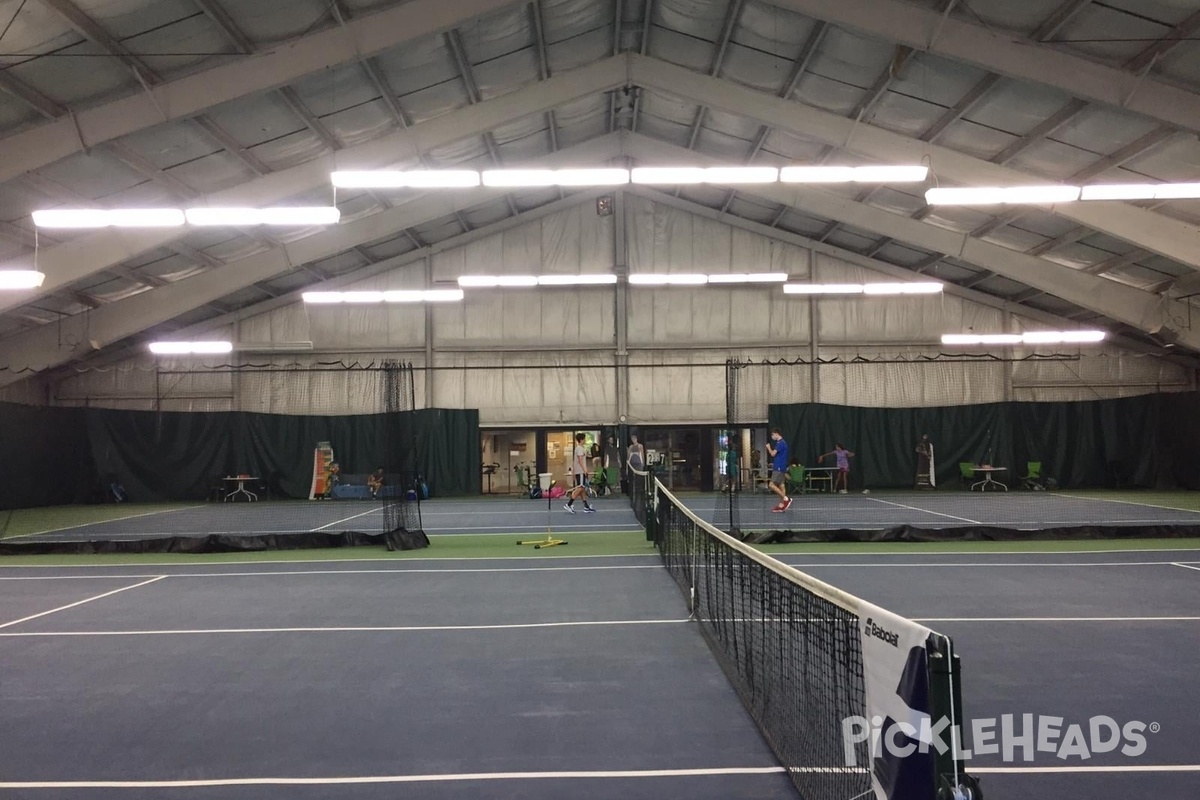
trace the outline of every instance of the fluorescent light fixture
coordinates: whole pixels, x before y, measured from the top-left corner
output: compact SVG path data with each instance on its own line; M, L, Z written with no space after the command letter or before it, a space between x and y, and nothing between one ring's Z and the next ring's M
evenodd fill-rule
M188 223L198 226L210 226L295 225L300 226L337 224L340 218L340 211L335 207L276 207L260 209L231 207L201 207L185 209L185 215Z
M631 181L636 184L696 184L704 182L705 169L697 167L641 167L631 170Z
M507 275L503 276L485 275L473 275L471 276L459 276L458 281L459 286L465 288L521 287L530 287L538 285L538 277L531 275Z
M832 294L860 294L864 292L864 286L860 284L785 284L783 288L785 294L809 295Z
M879 166L847 167L813 166L803 166L785 167L780 172L780 181L792 183L825 183L870 182L886 183L919 182L926 180L929 168L923 166Z
M225 341L162 341L149 343L149 348L152 353L162 355L209 354L222 354L232 352L233 346L231 342Z
M1082 186L1081 191L1081 200L1131 200L1154 199L1156 186L1152 184L1103 184L1099 185Z
M342 293L334 291L312 291L302 293L302 298L305 303L314 304L333 304L342 302Z
M16 290L37 288L41 286L46 274L33 270L0 270L0 290Z
M604 285L617 284L617 276L612 274L591 274L589 275L544 275L537 278L538 285L544 286Z
M1077 201L1082 190L1078 186L1046 185L1042 186L936 188L928 189L924 196L928 205L982 205L1005 204L1050 204Z
M461 289L441 289L437 290L410 290L326 292L306 292L301 295L305 303L316 304L335 304L344 303L353 304L386 302L391 303L440 302L463 300L464 295Z
M1105 332L1096 330L1086 330L1082 331L1045 331L1027 332L1023 334L945 334L940 338L943 345L1014 345L1019 344L1098 343L1106 338Z
M1019 334L984 334L980 335L970 334L944 334L941 338L942 344L951 345L1011 344L1020 344L1023 337Z
M131 209L59 209L34 211L32 216L36 226L50 228L151 227L171 227L182 226L185 221L184 212L179 209Z
M1200 183L1164 183L1160 184L1103 184L1083 186L1081 192L1081 200L1101 200L1196 199L1200 198Z
M863 289L864 293L870 295L894 295L917 294L937 294L942 292L944 284L933 282L901 282L897 283L872 283L864 284Z
M1200 198L1200 183L1168 183L1166 184L1160 184L1155 186L1154 199L1193 199Z
M1027 344L1072 343L1095 343L1103 341L1106 337L1105 332L1096 330L1086 330L1082 331L1047 331L1027 332L1022 335L1023 342Z
M775 183L779 177L779 169L771 167L711 167L704 169L705 182L712 183Z
M441 302L454 302L463 300L464 296L462 289L435 289L433 290L396 290L384 292L384 298L387 303Z
M579 186L622 185L629 182L629 170L616 168L600 168L596 169L563 169L559 170L539 169L517 169L489 170L482 173L482 185L496 187Z
M735 284L758 283L785 283L788 277L787 273L720 273L708 275L708 284Z
M654 286L677 285L703 285L708 283L709 277L704 274L690 274L686 273L668 274L640 273L642 274L631 274L628 279L630 285Z
M419 170L407 171L385 170L372 170L370 171L336 171L330 174L333 185L338 188L467 188L479 186L481 181L479 172L467 170Z

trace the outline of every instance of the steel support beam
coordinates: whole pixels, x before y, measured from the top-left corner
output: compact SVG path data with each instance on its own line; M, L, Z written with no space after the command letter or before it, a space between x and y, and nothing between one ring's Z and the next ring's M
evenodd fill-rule
M120 99L79 111L73 121L68 115L0 140L0 183L81 151L80 141L91 146L178 119L185 119L232 100L285 86L309 74L390 49L517 4L517 0L414 0L361 16L343 26L320 31L295 41L280 43L267 52L225 62L219 66L161 84Z
M817 216L829 218L852 227L874 231L934 253L949 254L994 273L1088 308L1097 313L1144 331L1149 331L1171 319L1186 318L1187 310L1183 304L1131 287L1016 251L882 210L832 193L813 188L763 184L743 188L741 193L755 196ZM634 134L629 137L626 150L636 158L667 163L689 152L674 145ZM1187 331L1181 337L1189 348L1200 351L1200 331ZM702 164L715 163L715 159L693 154Z
M27 376L13 371L27 367L43 370L74 360L75 352L60 347L63 332L83 335L105 347L253 284L350 250L367 242L378 240L402 230L460 212L504 195L504 190L483 188L469 192L424 194L400 206L330 228L319 233L228 263L222 267L106 305L83 316L73 317L0 341L0 368L0 387ZM622 154L622 136L606 135L540 160L539 164L569 164L584 160L605 160ZM601 187L573 195L563 202L574 204L611 192L611 188ZM382 262L363 269L378 269Z
M331 165L330 159L317 159L257 178L246 183L206 196L211 205L266 206L328 184L330 168L367 169L391 166L408 156L420 154L450 143L478 136L500 126L554 108L573 100L624 86L628 78L626 55L560 74L544 82L417 124L406 130L395 130L381 137L340 151ZM32 296L44 296L77 280L160 247L166 246L188 234L186 227L160 230L107 230L77 237L67 242L42 249L38 260L47 276L45 285ZM22 304L0 299L0 311Z
M635 84L750 118L809 139L835 146L871 159L894 163L922 163L927 158L941 178L969 185L1007 185L1037 182L1036 177L943 147L852 120L822 110L781 100L718 78L702 75L657 59L630 54L630 72ZM1191 225L1123 203L1073 203L1053 207L1056 214L1125 240L1200 270L1200 231Z
M1167 124L1190 130L1200 129L1200 94L1147 76L1135 74L1028 39L1003 35L976 23L946 17L934 10L898 0L774 0L775 5L886 41L893 42L969 64L1009 77L1050 86L1082 99L1139 113Z

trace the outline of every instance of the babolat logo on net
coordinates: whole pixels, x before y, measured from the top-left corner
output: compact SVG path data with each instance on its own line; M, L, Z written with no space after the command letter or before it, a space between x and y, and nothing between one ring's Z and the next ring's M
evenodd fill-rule
M1064 717L1006 714L998 718L976 718L971 721L972 749L966 749L962 742L962 729L943 717L933 724L928 717L921 718L919 727L907 722L886 721L881 717L854 716L843 719L842 728L846 767L857 767L862 743L869 743L870 758L879 758L886 752L898 758L931 752L948 753L952 743L964 761L977 756L1000 755L1005 763L1018 761L1033 762L1037 754L1047 754L1063 761L1075 759L1086 761L1096 754L1118 752L1133 759L1144 754L1148 746L1147 734L1157 734L1161 728L1157 722L1131 721L1121 724L1108 715L1094 716L1083 722L1068 723Z
M875 624L872 618L868 618L865 623L864 628L864 632L866 636L879 639L894 647L898 647L899 639L899 633L887 630Z

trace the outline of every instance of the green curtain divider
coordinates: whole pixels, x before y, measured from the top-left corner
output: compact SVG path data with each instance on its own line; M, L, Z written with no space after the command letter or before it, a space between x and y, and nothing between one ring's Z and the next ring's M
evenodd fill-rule
M435 497L479 492L481 458L477 410L429 409L393 414L330 416L300 416L237 412L155 412L103 409L45 408L0 403L0 509L101 501L106 484L120 481L133 501L205 500L213 483L226 475L247 473L263 479L277 497L304 498L310 490L313 450L320 441L330 441L344 473L368 473L383 465L390 471L420 472ZM411 453L386 453L390 441L413 441Z
M856 485L877 488L911 487L915 481L915 444L922 433L929 433L935 446L938 486L956 486L959 482L959 462L986 463L1009 468L1010 483L1024 473L1028 461L1042 461L1043 475L1054 478L1063 488L1110 487L1200 488L1200 461L1194 456L1200 446L1200 393L1161 394L1082 402L1018 402L923 408L874 408L813 404L770 405L769 427L778 427L791 445L791 455L807 466L815 465L817 456L831 450L837 441L857 454L850 466Z

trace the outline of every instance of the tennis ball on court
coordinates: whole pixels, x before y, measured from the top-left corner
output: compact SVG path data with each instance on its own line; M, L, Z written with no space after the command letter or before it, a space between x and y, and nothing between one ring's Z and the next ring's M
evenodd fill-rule
M862 489L862 494L867 495L865 494L870 494L870 490L868 489L864 489L863 491Z

